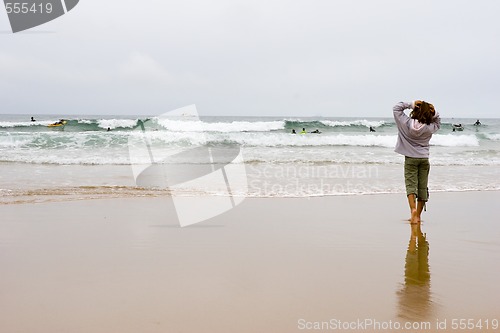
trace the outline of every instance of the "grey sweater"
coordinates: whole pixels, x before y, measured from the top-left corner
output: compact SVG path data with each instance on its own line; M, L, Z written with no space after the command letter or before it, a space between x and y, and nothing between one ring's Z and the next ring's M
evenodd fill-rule
M398 128L398 137L395 149L396 152L405 156L417 158L429 158L429 142L432 136L440 127L440 118L438 112L436 112L430 125L423 124L414 119L412 119L404 113L405 109L414 109L414 102L407 103L405 102L400 102L393 107L393 113L396 124Z

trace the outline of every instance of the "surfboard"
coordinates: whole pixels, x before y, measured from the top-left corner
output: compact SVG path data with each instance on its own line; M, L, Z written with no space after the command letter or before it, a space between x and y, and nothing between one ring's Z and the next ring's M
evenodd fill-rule
M60 123L49 124L48 127L59 127L63 126L68 122L65 120Z

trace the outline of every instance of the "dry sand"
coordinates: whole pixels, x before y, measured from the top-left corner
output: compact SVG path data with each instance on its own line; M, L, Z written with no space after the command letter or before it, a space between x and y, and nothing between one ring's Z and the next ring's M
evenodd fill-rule
M384 195L290 199L248 199L235 209L203 223L184 228L178 226L173 205L170 198L133 198L35 204L0 205L0 332L71 332L100 333L121 332L295 332L327 322L333 325L322 331L335 331L334 323L371 320L383 325L413 321L430 323L430 330L411 331L437 331L436 324L446 319L447 331L452 331L453 319L475 319L491 326L493 319L500 320L500 228L496 206L500 200L499 192L433 193L420 231L403 220L409 216L405 195ZM374 327L353 326L355 331L372 331Z

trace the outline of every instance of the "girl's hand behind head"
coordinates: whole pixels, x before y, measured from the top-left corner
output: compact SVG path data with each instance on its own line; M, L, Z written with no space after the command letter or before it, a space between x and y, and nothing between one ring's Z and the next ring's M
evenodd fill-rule
M435 114L435 109L433 105L434 104L428 103L429 108L429 112L433 115Z

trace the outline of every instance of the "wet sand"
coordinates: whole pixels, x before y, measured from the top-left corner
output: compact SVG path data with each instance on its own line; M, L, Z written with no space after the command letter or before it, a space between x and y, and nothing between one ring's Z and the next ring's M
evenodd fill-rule
M354 321L384 325L416 321L430 323L430 329L413 331L437 331L437 323L446 320L446 331L452 331L452 319L471 319L492 325L494 319L500 320L500 227L496 209L500 192L433 193L420 227L413 227L405 220L409 215L405 196L400 194L326 197L308 199L272 198L246 199L240 206L211 220L180 229L171 198L130 198L30 204L0 205L0 332L122 332L286 332L305 331L323 324L323 331L337 331L333 326ZM374 327L357 325L353 331L372 331Z

